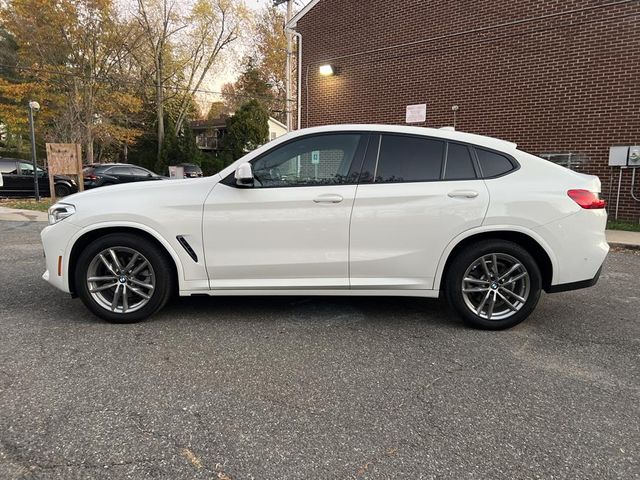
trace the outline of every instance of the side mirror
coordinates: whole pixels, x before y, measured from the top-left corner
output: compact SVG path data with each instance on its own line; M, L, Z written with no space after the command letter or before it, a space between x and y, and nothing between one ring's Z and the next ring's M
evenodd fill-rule
M239 186L248 187L254 185L254 178L252 170L251 164L247 163L242 163L244 164L239 165L235 173L236 184Z

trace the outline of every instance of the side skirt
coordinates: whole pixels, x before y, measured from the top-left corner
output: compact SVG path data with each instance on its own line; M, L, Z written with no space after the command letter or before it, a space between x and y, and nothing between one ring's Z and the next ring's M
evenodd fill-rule
M440 294L440 290L425 290L409 289L403 290L381 289L295 289L288 290L284 289L243 289L239 290L225 289L220 290L198 291L180 291L180 296L383 296L390 297L394 296L409 297L438 298Z

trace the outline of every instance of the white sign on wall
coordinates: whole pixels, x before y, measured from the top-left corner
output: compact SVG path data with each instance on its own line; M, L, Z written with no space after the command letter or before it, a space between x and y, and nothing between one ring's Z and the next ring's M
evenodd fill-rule
M425 123L426 119L427 104L417 104L415 105L408 105L406 108L406 124L415 123Z

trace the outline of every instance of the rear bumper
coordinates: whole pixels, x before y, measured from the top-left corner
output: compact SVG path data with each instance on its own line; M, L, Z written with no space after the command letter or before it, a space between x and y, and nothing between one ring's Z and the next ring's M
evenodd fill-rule
M555 257L554 269L551 284L546 291L564 291L572 289L564 286L574 284L588 286L589 281L597 281L598 272L601 268L609 251L609 246L606 240L605 231L607 216L605 210L590 210L582 209L576 213L534 229L544 240Z
M548 293L557 293L575 290L587 288L594 286L597 282L600 276L603 267L601 265L593 278L581 281L567 283L549 286L544 290Z

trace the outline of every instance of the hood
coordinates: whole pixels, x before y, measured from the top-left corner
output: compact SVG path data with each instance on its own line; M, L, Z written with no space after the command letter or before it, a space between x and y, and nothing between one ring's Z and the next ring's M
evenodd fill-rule
M61 203L74 205L76 211L67 221L79 227L87 227L92 228L99 224L112 226L119 225L144 225L157 231L161 231L168 226L176 224L184 225L184 221L195 226L190 230L196 229L202 219L202 207L208 195L218 182L220 177L214 176L200 179L157 181L132 183L101 187L74 194L64 198Z
M194 179L171 180L163 181L148 181L118 184L96 188L73 194L64 198L63 203L76 204L99 201L110 202L131 201L147 203L153 201L157 198L178 198L184 195L188 190L201 187L213 187L219 179L218 175L210 177Z

